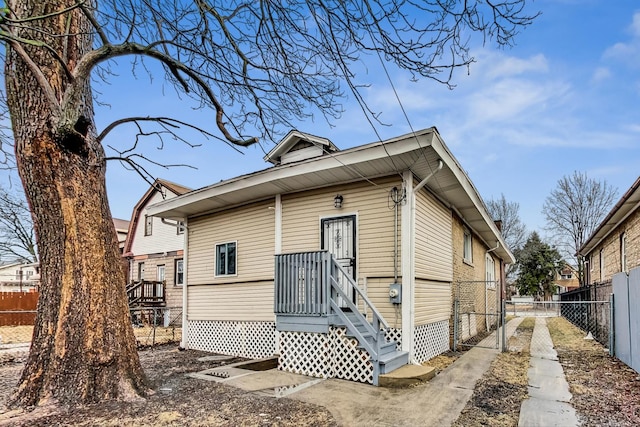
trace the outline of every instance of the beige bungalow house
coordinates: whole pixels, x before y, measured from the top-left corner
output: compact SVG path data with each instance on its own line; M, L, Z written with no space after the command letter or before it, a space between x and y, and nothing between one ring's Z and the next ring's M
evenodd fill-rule
M475 312L486 311L487 294L500 294L505 263L515 262L473 184L434 128L341 151L327 139L292 130L264 159L272 164L271 168L223 181L150 206L147 214L181 222L186 226L184 253L186 272L183 297L183 347L254 358L278 355L279 369L319 377L334 377L375 384L379 376L408 363L420 363L450 349L454 283L459 280L490 282L475 299ZM468 329L483 330L484 321L466 319Z

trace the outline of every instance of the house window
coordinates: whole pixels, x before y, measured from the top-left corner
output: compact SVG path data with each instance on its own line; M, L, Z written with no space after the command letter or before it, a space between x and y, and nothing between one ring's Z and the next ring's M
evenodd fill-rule
M570 273L568 274L561 274L561 279L564 280L568 280L572 279L572 274Z
M152 235L153 217L146 215L145 216L145 225L144 234L145 236L149 236Z
M159 281L161 282L165 280L165 265L158 265L157 268L157 273L156 278L157 276L157 281Z
M183 285L184 281L184 268L183 259L178 259L176 260L175 261L175 276L174 281L175 285Z
M229 243L216 244L216 276L232 275L236 275L236 242L229 242Z
M137 280L139 281L143 280L144 276L144 262L140 262L138 263L137 274Z
M463 247L463 257L464 261L471 263L472 261L472 239L471 232L467 229L464 230Z
M181 235L184 234L185 229L184 222L182 221L178 221L178 224L176 228L177 232L177 235Z
M599 278L600 276L600 281L603 281L605 276L604 273L605 268L604 249L600 249L599 254L599 259L600 273Z
M620 244L621 266L621 271L623 272L627 272L627 265L626 244L626 233L622 233L620 237Z

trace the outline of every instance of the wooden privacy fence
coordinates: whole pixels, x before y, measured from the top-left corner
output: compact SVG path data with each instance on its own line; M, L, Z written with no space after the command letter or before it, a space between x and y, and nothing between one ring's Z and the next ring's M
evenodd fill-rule
M39 292L0 292L0 326L9 326L30 325L34 325L37 304Z

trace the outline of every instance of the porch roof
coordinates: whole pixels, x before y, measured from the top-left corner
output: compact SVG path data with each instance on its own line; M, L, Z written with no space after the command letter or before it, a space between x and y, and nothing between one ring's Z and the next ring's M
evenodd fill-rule
M410 170L419 182L437 169L439 160L443 161L443 168L427 182L426 187L448 207L452 209L491 247L498 247L493 252L508 263L514 263L515 259L507 247L477 190L465 172L446 146L434 126L417 132L340 151L330 152L323 156L280 165L220 182L153 205L148 208L148 214L176 220L203 215L283 194L325 187L395 174Z

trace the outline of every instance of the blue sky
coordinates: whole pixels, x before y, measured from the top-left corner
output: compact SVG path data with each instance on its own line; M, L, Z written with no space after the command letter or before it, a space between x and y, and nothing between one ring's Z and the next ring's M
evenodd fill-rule
M377 126L378 133L385 138L436 125L444 140L466 171L485 200L504 194L508 201L519 202L521 218L530 230L541 230L544 225L542 210L544 200L560 178L577 170L617 187L621 196L639 175L640 143L640 3L632 0L538 0L529 5L530 10L540 10L542 15L518 36L514 48L498 49L489 44L471 49L476 61L468 71L460 69L454 78L455 89L451 90L432 81L411 82L409 76L393 68L389 69L410 123L405 118L382 68L375 58L368 63L368 74L357 77L372 84L364 94L368 103L391 127ZM206 141L196 134L186 136L193 142L204 144L194 150L176 142L158 151L156 143L147 140L145 153L160 162L190 164L198 169L179 168L170 170L152 169L157 176L195 188L267 167L263 160L264 152L273 146L271 142L246 149L243 155L215 140ZM172 90L157 78L150 84L146 75L133 80L127 68L122 68L118 77L97 88L108 107L97 107L98 130L112 120L131 115L175 115L202 123L210 121L211 112L198 111L172 95ZM299 124L298 129L331 139L341 149L376 141L377 137L358 106L347 102L345 115L330 128L321 118ZM132 208L149 186L138 176L115 163L109 163L107 179L109 199L114 217L129 219ZM131 140L132 134L123 128L112 134L111 142L121 144Z

